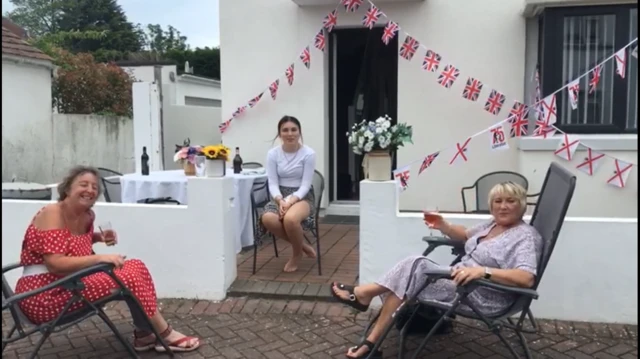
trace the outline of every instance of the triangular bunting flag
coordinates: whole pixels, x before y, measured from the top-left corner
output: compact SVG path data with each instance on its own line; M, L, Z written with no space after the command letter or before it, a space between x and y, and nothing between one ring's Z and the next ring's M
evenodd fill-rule
M325 37L323 29L320 29L320 30L315 37L315 41L314 46L319 50L323 52L324 52L325 48Z
M613 176L608 179L607 183L620 188L625 188L627 180L629 176L633 165L629 163L622 161L618 159L614 159L614 167Z
M249 107L252 108L256 106L261 99L264 93L264 91L257 96L249 101Z
M232 120L233 119L230 119L224 122L219 125L219 129L220 133L225 133L226 131L229 127Z
M493 150L505 150L509 149L509 147L505 133L503 127L503 122L491 127L489 130L490 136L490 148L493 152Z
M615 53L616 69L616 71L619 76L624 79L626 74L626 66L627 62L626 53L626 48L624 48Z
M291 86L293 84L294 80L294 64L292 64L286 69L285 74L285 75L288 81L288 84Z
M302 62L308 70L310 68L311 58L309 47L307 45L300 55L300 58Z
M397 169L393 171L393 176L397 183L399 187L402 191L406 190L408 188L408 184L410 177L410 166L404 166L404 167Z
M579 79L575 79L568 84L567 88L569 100L572 109L575 110L578 108L578 101L580 86Z
M602 163L605 157L605 155L601 153L593 151L591 148L587 147L587 155L581 163L575 167L582 172L587 174L587 175L591 176L595 173Z
M631 54L633 57L638 58L638 46L637 46L632 50Z
M571 161L577 148L579 145L579 141L577 137L565 133L562 135L562 139L558 147L554 153L555 155L568 161Z
M438 157L439 153L440 152L436 152L434 153L429 155L425 157L423 161L419 170L419 175L431 166L434 160Z
M362 5L364 0L342 0L342 4L345 6L345 10L348 12L353 12L357 11L360 6Z
M331 32L336 25L337 27L337 12L338 11L334 10L324 17L323 22L323 27L329 32Z
M270 93L273 100L276 100L278 90L279 86L279 79L276 79L269 87Z
M456 143L456 152L454 156L450 161L449 164L451 165L455 163L460 161L467 162L468 160L466 153L467 153L467 147L471 139L471 137L467 138L465 142L461 144L462 143Z
M589 77L590 75L589 82L589 94L594 93L600 80L602 67L600 66L602 65L596 65L591 71Z

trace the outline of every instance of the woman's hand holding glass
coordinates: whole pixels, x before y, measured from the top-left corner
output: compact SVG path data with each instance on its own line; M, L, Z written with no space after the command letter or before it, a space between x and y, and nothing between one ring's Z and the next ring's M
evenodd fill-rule
M110 222L106 222L99 225L98 228L102 237L102 242L106 244L105 245L109 246L113 246L117 244L118 240L117 233L113 230Z

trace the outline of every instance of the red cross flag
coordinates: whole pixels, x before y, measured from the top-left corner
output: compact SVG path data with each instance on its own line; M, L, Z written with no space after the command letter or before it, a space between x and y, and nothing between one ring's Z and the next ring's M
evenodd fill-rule
M568 161L571 161L577 148L579 145L579 140L575 136L564 133L562 136L562 139L557 149L554 154Z
M397 183L399 188L403 191L407 189L408 187L408 182L410 178L410 166L404 166L404 167L397 169L393 171L393 176Z
M578 108L578 99L580 87L579 79L574 80L568 84L567 90L568 90L569 101L572 109L575 110Z
M467 153L467 147L471 139L471 137L466 139L466 141L461 144L462 143L456 143L456 152L454 156L450 161L449 164L451 165L455 163L460 161L467 162L468 160L466 153Z
M575 167L582 172L587 174L587 175L591 176L595 173L602 163L605 157L605 155L601 153L593 151L592 149L587 147L587 155L582 162Z
M631 171L633 164L628 163L615 158L614 163L615 169L614 167L613 176L608 179L607 183L620 188L624 188Z
M503 122L491 127L489 130L490 136L490 146L491 150L506 150L510 148L507 141L507 137L504 130L503 126Z
M542 116L542 120L543 120L547 127L551 125L555 124L557 117L557 112L556 99L555 94L552 94L543 99L541 103Z
M626 70L627 59L626 56L626 48L624 48L615 53L616 67L616 71L619 76L624 79L625 78Z

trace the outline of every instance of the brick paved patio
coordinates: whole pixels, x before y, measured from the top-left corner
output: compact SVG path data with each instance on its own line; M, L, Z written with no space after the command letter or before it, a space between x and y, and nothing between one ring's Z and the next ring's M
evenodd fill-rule
M178 330L203 337L204 344L197 352L176 356L188 358L271 358L343 358L347 348L357 342L364 325L372 313L365 313L357 315L340 305L321 302L311 302L235 298L219 303L201 301L163 300L161 307L165 316ZM547 321L542 321L540 335L529 335L529 342L536 358L620 358L624 359L637 358L637 326L609 325ZM40 352L42 359L57 358L127 358L124 349L101 321L94 319L53 336ZM428 358L508 358L506 349L495 336L472 325L456 324L453 334L435 338L421 357ZM129 315L124 305L118 304L108 309L108 314L123 333L131 335L132 327L129 323ZM26 357L32 344L28 339L7 347L2 357L9 359ZM385 358L392 358L397 352L394 333L384 346ZM151 352L142 354L142 358L166 358L166 356ZM3 333L7 330L8 317L3 315ZM411 348L417 348L416 338L409 342Z

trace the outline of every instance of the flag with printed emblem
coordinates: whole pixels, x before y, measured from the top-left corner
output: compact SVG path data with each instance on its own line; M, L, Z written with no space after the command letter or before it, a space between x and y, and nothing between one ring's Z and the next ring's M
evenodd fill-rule
M575 110L578 108L578 99L579 95L580 87L579 79L575 79L568 84L567 88L569 100L572 109Z
M393 171L393 176L402 192L408 188L408 184L410 177L410 166L404 166L404 167L397 169Z
M572 160L575 152L579 145L579 139L575 136L564 133L562 136L562 139L558 147L554 153L555 155L568 161Z
M507 141L507 137L504 131L503 125L504 121L493 126L489 129L490 139L490 148L492 151L497 150L506 150L510 148Z
M576 166L576 168L587 175L592 176L597 170L603 162L605 155L601 153L594 151L591 148L587 147L587 155L581 163Z
M614 159L614 165L613 176L608 179L607 183L613 186L621 188L625 187L632 168L633 164L618 159Z

